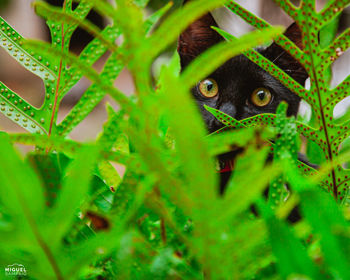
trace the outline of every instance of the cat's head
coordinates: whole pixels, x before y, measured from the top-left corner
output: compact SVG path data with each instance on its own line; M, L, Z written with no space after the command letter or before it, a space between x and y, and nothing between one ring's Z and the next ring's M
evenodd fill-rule
M209 132L214 132L223 126L212 114L205 110L204 105L210 106L226 113L239 120L259 114L264 113L275 113L278 104L282 101L288 102L288 115L296 115L299 107L300 98L281 84L280 82L254 63L241 54L229 60L210 75L198 83L192 90L193 95L198 105ZM207 14L190 25L180 36L178 46L182 70L194 59L210 47L224 40L211 26L218 26L211 14ZM303 85L308 76L304 68L292 57L280 47L274 43L264 49L257 49L261 54L270 60L298 82ZM285 32L284 34L295 43L298 47L302 48L301 32L296 24L292 24Z

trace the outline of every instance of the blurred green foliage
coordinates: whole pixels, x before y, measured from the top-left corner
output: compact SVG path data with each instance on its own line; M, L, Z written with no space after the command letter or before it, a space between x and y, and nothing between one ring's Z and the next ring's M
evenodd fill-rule
M180 73L179 58L175 51L171 61L162 67L158 81L153 79L150 69L153 61L176 40L179 35L192 21L211 10L225 4L224 0L195 0L170 12L171 4L167 4L149 16L145 11L148 0L116 0L117 7L103 0L81 0L76 9L72 9L72 0L65 0L63 7L51 6L42 1L33 2L37 14L47 20L52 39L52 44L24 39L5 20L1 19L1 46L21 65L41 78L45 85L45 101L41 108L34 107L0 81L0 112L27 130L28 134L0 133L0 263L2 267L20 263L27 269L27 279L349 279L350 252L348 168L343 163L349 162L347 115L335 120L332 113L335 105L349 94L350 76L334 89L329 88L329 67L350 45L350 29L334 39L334 21L349 1L329 1L321 12L316 12L314 0L304 0L298 9L288 1L276 1L299 25L303 32L305 49L301 50L282 34L282 28L271 26L232 1L226 6L259 30L238 38L217 29L228 40L211 48ZM287 104L281 104L276 114L266 114L239 121L213 108L206 109L226 125L220 132L208 136L189 89L228 59L240 53L246 55L310 104L313 116L309 121L286 117ZM311 87L308 91L271 62L259 55L253 48L273 39L301 62L311 76ZM107 105L108 119L96 140L90 143L80 143L69 139L70 132L91 113L108 93L121 107L117 111ZM216 155L230 151L233 147L245 148L235 164L235 170L224 196L218 194L218 174L215 170ZM93 82L63 121L57 123L57 113L62 99L84 75ZM95 37L78 56L69 52L70 37L79 25ZM115 88L113 82L125 66L134 78L135 94L129 97ZM112 21L103 31L84 18L92 8ZM303 148L321 167L317 170L299 161L296 153ZM12 146L16 143L36 146L35 150L23 156ZM286 218L299 203L301 220L292 225ZM91 66L109 50L109 56L101 73ZM254 216L250 209L254 203L259 214ZM270 185L267 200L261 193ZM125 167L125 173L114 167L116 163ZM124 39L120 46L114 43L121 35ZM273 161L267 160L272 150Z
M150 0L148 4L148 7L154 10L158 10L159 9L168 3L171 2L173 3L174 7L178 8L183 2L183 0L176 0L172 1L166 0Z

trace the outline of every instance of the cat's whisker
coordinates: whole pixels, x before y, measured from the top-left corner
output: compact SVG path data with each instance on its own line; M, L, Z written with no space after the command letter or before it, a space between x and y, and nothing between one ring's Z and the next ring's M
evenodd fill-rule
M281 54L280 54L271 62L274 63L277 61L278 61L278 59L282 57L285 53L286 52L282 51Z
M298 73L302 74L305 72L302 70L293 70L287 69L289 70L283 70L284 72L289 73L294 73L292 74Z

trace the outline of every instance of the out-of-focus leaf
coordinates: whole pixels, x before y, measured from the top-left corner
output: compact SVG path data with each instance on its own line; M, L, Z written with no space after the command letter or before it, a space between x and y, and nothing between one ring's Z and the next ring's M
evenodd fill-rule
M300 277L309 277L309 279L328 279L324 276L322 276L308 255L306 250L283 221L278 220L267 207L263 207L262 212L266 222L269 232L271 245L278 262L278 266L282 277L288 279L294 275L300 275Z
M53 243L59 242L62 237L68 230L72 223L74 217L77 213L77 209L87 195L87 191L90 183L93 165L95 165L98 153L96 148L91 147L82 149L77 156L77 157L67 168L66 173L65 171L66 176L63 180L62 185L62 189L50 214L50 223L58 226L52 229L49 234Z
M334 199L322 191L315 185L298 174L292 169L288 169L288 179L293 189L297 191L300 197L302 213L311 226L320 237L321 249L324 255L325 262L329 265L331 273L338 275L345 279L349 276L349 271L347 270L350 260L344 250L348 249L350 244L348 238L345 242L344 237L348 231L348 225Z
M281 170L278 166L271 166L268 168L264 168L267 157L270 148L266 147L260 150L255 148L249 148L236 162L233 175L228 184L222 207L226 209L219 219L229 218L248 208L251 203L258 198L266 187L270 180L279 174ZM249 168L250 176L246 176L243 170L248 170ZM231 202L240 196L240 198L235 204ZM252 166L252 161L256 162ZM241 196L242 192L246 195ZM246 186L250 186L248 190Z
M148 18L145 22L144 24L145 24L146 33L150 32L155 27L158 22L170 9L173 5L173 3L172 2L168 2L164 7L160 9L156 12L150 16Z
M43 189L37 176L31 168L25 163L23 161L11 145L8 137L1 133L0 138L0 146L2 147L2 151L0 154L0 162L2 162L2 166L0 169L1 186L0 191L1 202L13 217L28 224L32 229L33 231L37 231L39 217L41 217L44 209L44 198Z
M40 177L45 188L46 206L53 206L60 191L61 187L61 179L65 169L70 160L63 154L56 153L46 154L37 154L33 153L27 156L27 160L31 165Z

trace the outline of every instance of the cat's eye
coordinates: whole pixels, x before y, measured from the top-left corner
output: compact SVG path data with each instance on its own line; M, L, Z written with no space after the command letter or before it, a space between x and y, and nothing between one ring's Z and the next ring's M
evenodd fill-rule
M264 88L258 88L254 90L251 96L251 101L254 105L259 107L263 107L267 105L271 102L272 98L272 94L271 93L268 89Z
M209 78L210 79L206 79L200 82L198 86L199 90L203 96L208 97L206 98L211 98L215 97L218 93L218 86L217 82L213 79Z

